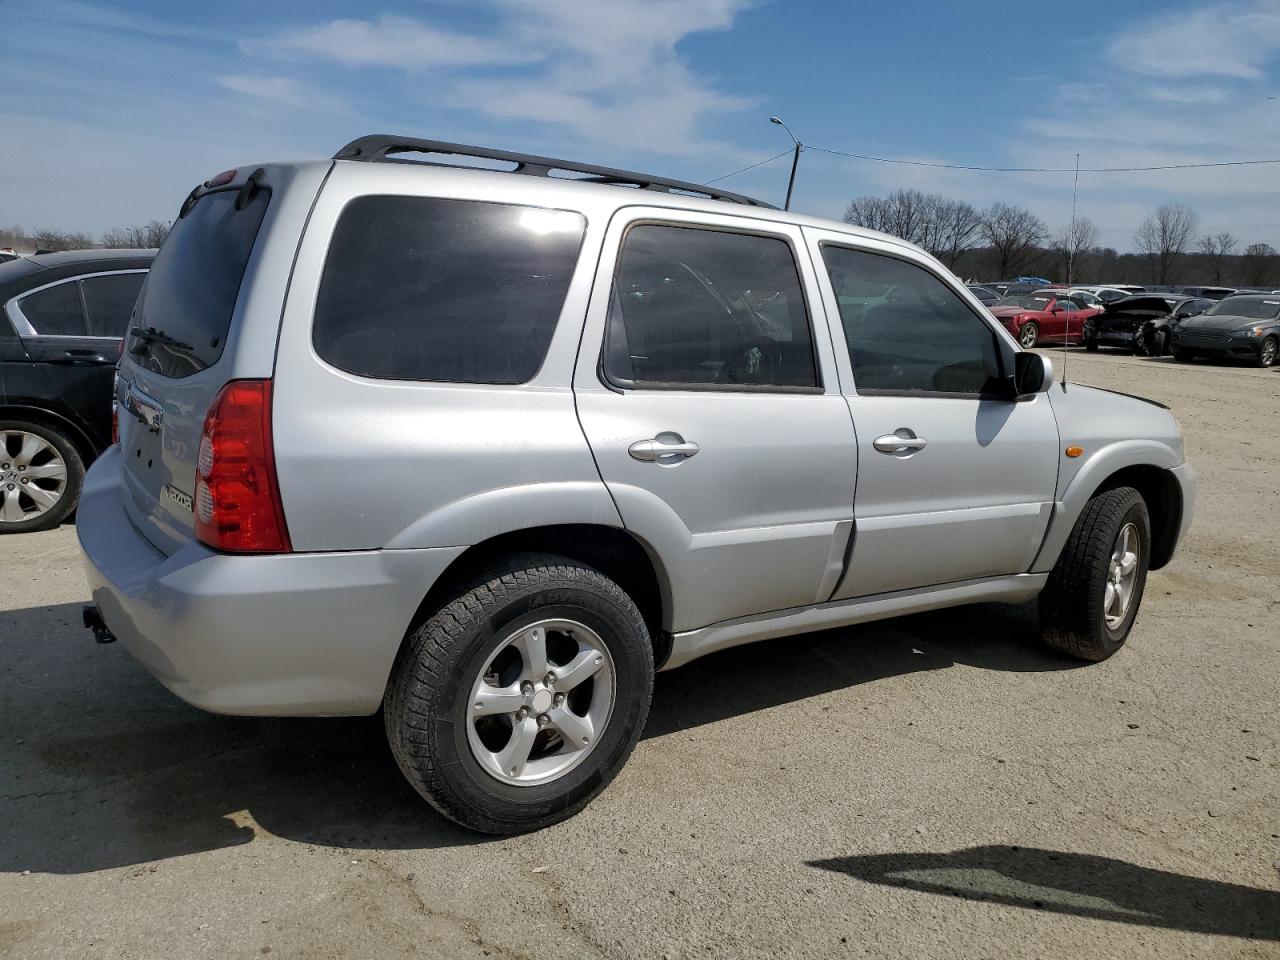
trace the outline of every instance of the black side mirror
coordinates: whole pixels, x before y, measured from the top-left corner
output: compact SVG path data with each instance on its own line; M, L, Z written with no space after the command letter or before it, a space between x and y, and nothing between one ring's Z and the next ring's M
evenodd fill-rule
M1016 400L1028 399L1041 392L1046 392L1052 384L1054 377L1052 364L1049 358L1033 352L1027 351L1014 354L1013 395Z

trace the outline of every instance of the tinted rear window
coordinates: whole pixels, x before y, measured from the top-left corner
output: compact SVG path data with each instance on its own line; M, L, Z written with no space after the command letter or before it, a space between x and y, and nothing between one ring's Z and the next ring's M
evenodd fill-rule
M77 284L74 280L69 280L24 297L19 304L21 311L38 335L85 336L85 320Z
M340 215L327 257L316 304L312 339L319 355L334 366L357 375L387 379L508 384L528 382L540 369L564 302L585 229L585 218L575 213L485 202L371 195L351 201Z
M176 222L159 251L145 285L134 326L156 330L164 337L143 343L130 342L130 348L143 366L169 377L185 377L215 364L222 355L244 273L269 202L270 191L260 189L241 210L236 210L236 189L204 195L187 215Z

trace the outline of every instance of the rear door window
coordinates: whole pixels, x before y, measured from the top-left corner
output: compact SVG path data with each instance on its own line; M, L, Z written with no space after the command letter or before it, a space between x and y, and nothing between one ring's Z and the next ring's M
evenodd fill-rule
M319 356L337 368L362 376L385 379L500 384L529 382L540 369L562 310L585 230L585 219L578 213L480 201L394 196L367 196L350 201L338 219L322 273L313 322L313 343Z
M224 349L243 277L269 202L270 192L260 188L240 209L236 209L239 190L222 190L203 195L189 212L175 223L154 261L139 304L136 326L159 334L130 345L130 351L144 367L174 379L190 375L217 363Z
M69 280L33 293L23 298L19 304L19 309L37 334L43 336L86 336L86 321L76 280Z
M820 383L813 348L809 317L791 245L778 237L660 224L640 224L629 229L623 242L616 273L605 348L604 372L611 383L625 387L662 387L818 389Z
M140 291L145 273L124 273L84 278L81 283L88 323L88 336L122 338L125 334L129 319Z

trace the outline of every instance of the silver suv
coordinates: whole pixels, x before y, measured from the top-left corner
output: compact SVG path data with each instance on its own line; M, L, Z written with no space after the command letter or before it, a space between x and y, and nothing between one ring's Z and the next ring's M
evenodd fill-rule
M443 814L478 831L531 830L572 815L599 793L625 762L647 718L654 673L744 642L980 601L1038 602L1045 643L1072 656L1101 661L1124 644L1138 610L1147 571L1167 564L1190 521L1195 486L1175 420L1161 404L1075 385L1055 387L1049 360L1022 350L956 278L920 249L888 236L798 215L702 186L558 160L380 135L355 141L327 162L266 165L221 173L191 192L146 281L117 377L119 442L88 471L77 527L94 599L84 618L104 641L117 637L173 693L204 710L248 715L361 715L383 710L388 738L405 777Z

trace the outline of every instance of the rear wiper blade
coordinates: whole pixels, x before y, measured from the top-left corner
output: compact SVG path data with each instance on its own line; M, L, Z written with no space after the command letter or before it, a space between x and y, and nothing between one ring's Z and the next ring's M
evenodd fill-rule
M130 330L130 336L136 341L129 351L137 356L143 353L150 344L157 343L172 349L189 352L195 349L191 345L176 339L155 328L141 328L135 327Z

